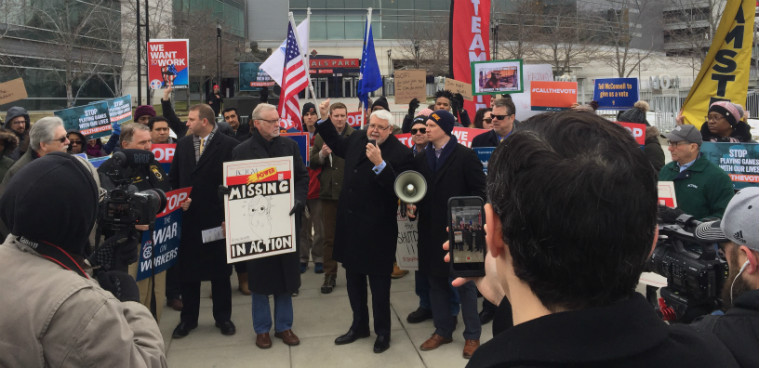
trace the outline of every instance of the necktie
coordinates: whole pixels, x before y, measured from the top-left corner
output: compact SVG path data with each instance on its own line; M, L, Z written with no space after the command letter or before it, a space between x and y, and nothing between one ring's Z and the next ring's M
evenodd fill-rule
M204 138L200 138L199 153L199 155L203 155L202 154L204 150L204 146L205 142Z

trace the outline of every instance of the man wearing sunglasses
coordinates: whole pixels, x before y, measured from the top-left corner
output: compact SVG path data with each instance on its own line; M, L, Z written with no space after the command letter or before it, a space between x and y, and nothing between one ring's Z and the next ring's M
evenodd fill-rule
M4 190L5 184L23 167L35 159L42 157L51 152L66 152L69 145L69 141L61 119L57 117L46 117L39 120L33 125L29 132L30 140L30 147L8 171L4 178L0 187L0 193Z
M516 126L515 117L515 107L513 102L509 99L502 98L496 100L493 104L492 115L491 113L493 128L489 132L478 135L474 138L472 143L472 147L496 147L500 142L511 134Z
M698 219L703 219L708 217L721 218L734 193L733 186L730 178L721 168L707 160L700 152L702 137L698 130L692 125L679 125L666 135L669 145L668 149L671 154L673 161L664 166L659 173L659 181L673 181L675 189L678 208Z

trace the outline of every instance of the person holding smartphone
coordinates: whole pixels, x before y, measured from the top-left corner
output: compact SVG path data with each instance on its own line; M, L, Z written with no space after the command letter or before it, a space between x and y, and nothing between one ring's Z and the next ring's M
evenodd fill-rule
M485 178L480 161L474 151L458 143L452 132L455 122L454 116L446 110L437 110L430 114L426 122L426 133L430 142L422 153L418 153L415 158L415 168L424 176L428 186L428 191L418 206L410 205L408 211L412 217L419 217L418 232L419 272L427 277L430 287L430 299L435 329L431 337L419 347L424 351L433 350L444 344L451 343L456 321L451 315L450 302L453 291L450 286L450 267L442 260L445 254L440 245L448 239L447 227L449 223L448 202L450 198L460 196L475 196L485 199ZM477 309L477 291L474 283L465 283L457 288L459 293L463 322L465 323L463 357L469 359L480 344L481 326ZM418 215L413 214L417 206L419 210Z
M730 353L715 336L699 334L686 325L666 325L643 296L635 291L639 278L658 239L657 208L657 179L646 156L627 130L592 113L572 111L534 115L497 147L490 159L487 186L489 203L485 205L487 254L485 260L485 277L475 279L482 294L497 304L505 295L511 303L514 325L480 347L468 363L468 367L536 366L619 367L733 367L737 365ZM461 285L474 279L457 278L453 285Z

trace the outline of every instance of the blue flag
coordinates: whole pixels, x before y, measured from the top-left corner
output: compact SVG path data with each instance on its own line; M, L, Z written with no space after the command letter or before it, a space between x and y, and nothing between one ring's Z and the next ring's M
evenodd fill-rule
M365 29L365 34L363 51L360 69L360 78L358 84L358 96L364 108L367 108L369 93L374 91L382 87L382 80L376 56L370 21L368 17Z

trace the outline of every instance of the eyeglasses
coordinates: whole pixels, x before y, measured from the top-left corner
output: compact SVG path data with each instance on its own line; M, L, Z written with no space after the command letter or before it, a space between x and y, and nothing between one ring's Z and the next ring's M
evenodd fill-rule
M483 122L490 123L491 123L493 119L491 118L485 118L484 117Z
M503 120L507 118L507 117L511 115L512 114L498 115L492 114L492 120Z
M678 146L682 144L691 144L691 142L681 141L673 142L669 141L667 142L669 146L674 147Z
M423 128L415 129L414 128L410 131L412 135L416 135L418 131L421 134L426 134L426 128Z
M70 140L70 145L82 145L83 143L82 141L76 140ZM62 141L61 143L63 143Z
M56 139L52 139L51 142L53 141L57 141L61 143L65 143L66 139L67 141L67 136L63 136L60 138Z
M381 131L386 130L391 126L384 126L384 127L374 124L370 124L369 126L368 124L368 129L371 130L379 130Z
M255 119L257 120L266 122L270 124L275 124L280 122L280 119L269 120L263 119Z
M717 121L721 119L725 119L726 118L722 115L717 115L709 116L709 115L704 117L705 121L711 121L709 120Z

